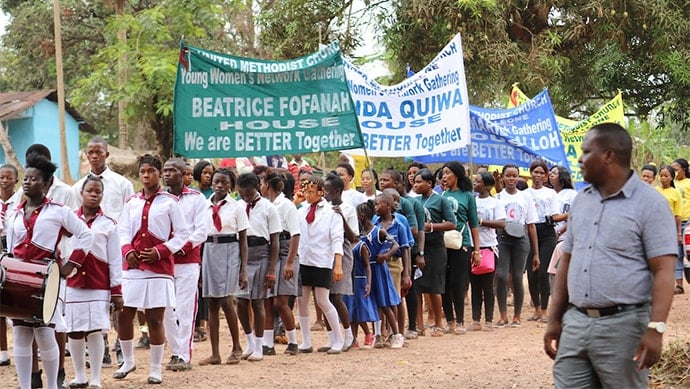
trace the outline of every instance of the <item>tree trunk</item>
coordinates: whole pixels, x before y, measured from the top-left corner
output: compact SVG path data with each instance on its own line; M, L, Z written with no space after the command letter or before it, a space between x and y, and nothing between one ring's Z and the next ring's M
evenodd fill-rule
M14 165L20 173L23 173L23 167L19 160L18 160L8 135L9 127L6 130L1 121L0 120L0 144L4 151L6 158L6 162Z
M66 136L65 111L65 98L63 74L62 49L60 5L59 0L54 0L53 6L54 10L54 28L55 50L56 62L58 106L59 118L59 133L61 158L60 160L62 171L62 180L66 183L70 185L74 183L73 179L70 172Z
M118 40L122 48L118 62L118 82L121 89L125 87L127 80L127 59L128 61L126 46L127 38L125 29L122 28L118 30ZM126 114L127 102L124 98L120 98L118 102L118 117L119 139L119 148L126 150L128 147L128 131ZM116 0L115 8L116 14L120 17L124 16L125 0Z

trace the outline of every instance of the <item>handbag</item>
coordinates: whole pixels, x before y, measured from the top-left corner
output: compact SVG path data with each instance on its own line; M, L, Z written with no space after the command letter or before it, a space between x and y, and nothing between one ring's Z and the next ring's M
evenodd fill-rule
M449 249L458 250L462 248L463 238L463 233L465 229L466 224L464 224L461 230L457 232L457 229L450 230L444 232L444 243L445 247Z
M514 238L521 238L525 236L525 226L521 223L514 221L507 221L504 230L506 234Z
M495 271L495 254L493 250L489 248L485 248L480 250L481 259L479 265L472 264L471 273L475 275L481 275L491 273Z

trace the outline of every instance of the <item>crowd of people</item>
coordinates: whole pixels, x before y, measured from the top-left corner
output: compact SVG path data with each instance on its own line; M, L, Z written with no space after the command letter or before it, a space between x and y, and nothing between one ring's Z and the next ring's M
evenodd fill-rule
M44 372L46 387L101 388L101 368L111 362L106 333L113 324L118 334L114 349L118 366L112 377L121 380L136 372L135 347L150 349L149 384L162 384L166 342L171 356L165 370L180 371L192 369L192 344L209 338L212 354L196 362L199 366L260 361L276 352L276 343L285 343L284 355L318 352L337 354L353 349L386 348L399 349L420 336L435 337L523 325L523 320L549 323L549 300L563 250L570 255L572 243L563 246L569 226L569 215L576 193L568 169L535 160L529 167L531 185L526 188L517 165L506 165L495 173L482 166L475 173L459 162L448 162L434 172L421 163L411 163L406 171L365 169L361 173L361 192L352 185L356 170L346 161L320 178L298 154L293 160L272 156L264 164L251 157L222 162L220 168L203 159L193 165L177 157L164 161L147 154L138 161L139 191L135 193L131 181L107 168L108 145L101 137L89 140L86 151L91 171L71 188L55 177L49 150L40 144L29 147L21 189L16 191L17 169L10 165L0 166L0 198L3 222L3 245L14 258L57 260L65 283L52 323L13 319L14 363L21 388L40 387ZM676 293L682 293L683 256L682 233L690 212L690 173L687 160L679 159L660 170L658 188L674 210L677 241ZM221 308L232 340L230 355L224 360L219 342ZM8 365L5 319L0 327L0 364ZM67 343L76 376L67 382L64 371L64 344ZM527 276L533 312L525 319L523 273ZM325 345L313 345L311 333L323 325L329 338ZM640 174L646 182L655 183L658 168L648 164ZM139 320L142 338L135 342L135 316ZM471 318L465 318L465 301L471 304ZM311 321L312 294L317 317ZM34 359L39 349L43 372ZM499 318L493 317L497 302Z

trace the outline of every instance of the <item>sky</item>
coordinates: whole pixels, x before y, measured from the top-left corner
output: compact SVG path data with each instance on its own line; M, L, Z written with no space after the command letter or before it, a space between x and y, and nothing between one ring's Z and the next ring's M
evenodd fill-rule
M0 36L5 30L5 26L8 22L8 16L1 12L0 13Z

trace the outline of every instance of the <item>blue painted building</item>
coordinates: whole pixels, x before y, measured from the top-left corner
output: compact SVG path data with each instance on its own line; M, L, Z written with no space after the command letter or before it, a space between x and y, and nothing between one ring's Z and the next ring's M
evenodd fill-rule
M31 144L38 143L44 144L50 149L52 160L59 167L55 174L62 179L61 154L57 94L56 90L42 90L39 91L0 93L0 122L20 163L25 164L25 151ZM71 175L74 180L79 177L80 158L79 139L79 130L95 134L94 128L90 125L71 107L66 103L65 119L68 160ZM8 163L4 145L0 150L0 164Z

